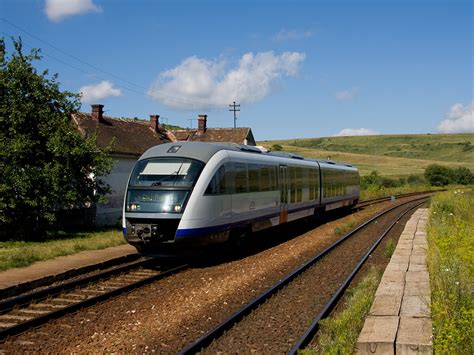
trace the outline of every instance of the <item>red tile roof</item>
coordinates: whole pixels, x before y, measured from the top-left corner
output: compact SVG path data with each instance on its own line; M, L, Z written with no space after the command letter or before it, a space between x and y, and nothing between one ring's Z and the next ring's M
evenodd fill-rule
M157 132L151 127L149 121L131 119L104 117L102 122L92 119L91 114L83 113L76 113L71 116L78 127L79 131L86 136L91 136L97 133L97 142L100 148L107 148L112 141L111 153L120 154L133 155L138 156L142 154L148 149L153 146L169 142L173 140L165 129L161 129Z
M240 144L244 144L247 139L247 145L255 145L255 141L251 129L247 127L242 127L240 128L207 128L204 133L200 133L197 129L193 129L172 131L177 140L186 141L215 142L230 142Z

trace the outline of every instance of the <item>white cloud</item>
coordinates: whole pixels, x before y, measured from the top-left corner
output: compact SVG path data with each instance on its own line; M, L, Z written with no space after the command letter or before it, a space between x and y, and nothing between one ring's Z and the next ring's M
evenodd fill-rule
M229 103L236 101L240 103L250 103L258 101L268 95L274 87L278 79L284 76L295 76L305 58L305 54L297 52L285 52L281 55L277 55L271 52L249 53L242 56L236 68L226 68L227 64L225 60L210 61L193 56L184 60L176 67L161 73L159 78L151 87L148 94L165 105L180 109L207 109L218 106L227 108Z
M81 87L79 91L82 95L81 100L84 103L96 103L101 100L110 97L121 96L121 90L113 87L113 84L108 81L103 81L98 84L94 85L90 85Z
M292 41L300 40L312 37L314 35L312 31L305 31L291 30L281 29L273 38L273 40L278 41L289 41L294 40Z
M340 91L335 93L334 95L337 100L342 102L346 102L351 101L357 96L359 91L358 88L352 88L352 89Z
M471 103L465 106L460 103L455 103L445 115L445 119L439 123L437 128L439 132L444 133L461 133L465 132L470 133L474 133L474 101L471 101Z
M370 129L362 128L353 129L351 128L347 128L342 130L338 133L333 136L358 136L373 135L377 135L381 133Z
M45 5L45 9L47 17L52 21L58 22L69 16L78 15L87 13L92 12L102 12L102 8L96 5L90 0L46 0Z

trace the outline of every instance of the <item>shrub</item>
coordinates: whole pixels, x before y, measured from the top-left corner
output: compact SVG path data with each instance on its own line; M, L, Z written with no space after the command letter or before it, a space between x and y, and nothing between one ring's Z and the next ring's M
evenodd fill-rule
M423 176L412 174L410 174L406 180L408 184L413 185L417 185L424 184L425 182L425 178L424 180Z
M453 181L453 177L452 170L449 168L441 165L435 164L430 164L425 170L424 175L426 179L431 185L436 186L445 186L449 184Z
M453 178L453 182L463 185L473 184L474 182L474 175L468 168L464 167L459 167L455 169L454 169L452 173Z

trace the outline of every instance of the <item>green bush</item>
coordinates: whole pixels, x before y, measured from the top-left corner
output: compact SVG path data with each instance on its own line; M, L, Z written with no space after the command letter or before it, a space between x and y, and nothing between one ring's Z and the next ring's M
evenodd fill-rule
M474 183L474 175L468 168L464 167L459 167L454 169L436 164L430 164L425 170L424 176L429 183L434 186L445 186L449 184L457 184L466 185Z
M452 173L454 183L460 184L463 185L474 184L474 175L468 168L464 167L459 167L455 169L454 169Z
M424 175L426 179L431 185L436 186L445 186L453 182L452 170L448 167L436 164L430 164L425 170Z

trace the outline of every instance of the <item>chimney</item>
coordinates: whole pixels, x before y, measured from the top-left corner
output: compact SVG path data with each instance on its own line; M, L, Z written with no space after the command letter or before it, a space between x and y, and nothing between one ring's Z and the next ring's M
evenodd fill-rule
M159 115L150 115L150 127L154 132L158 133L159 131Z
M203 114L199 114L201 115L198 115L198 134L204 134L207 129L207 115Z
M103 118L103 109L104 105L100 104L92 104L91 107L92 108L91 115L92 119L99 122L104 123L105 121Z

